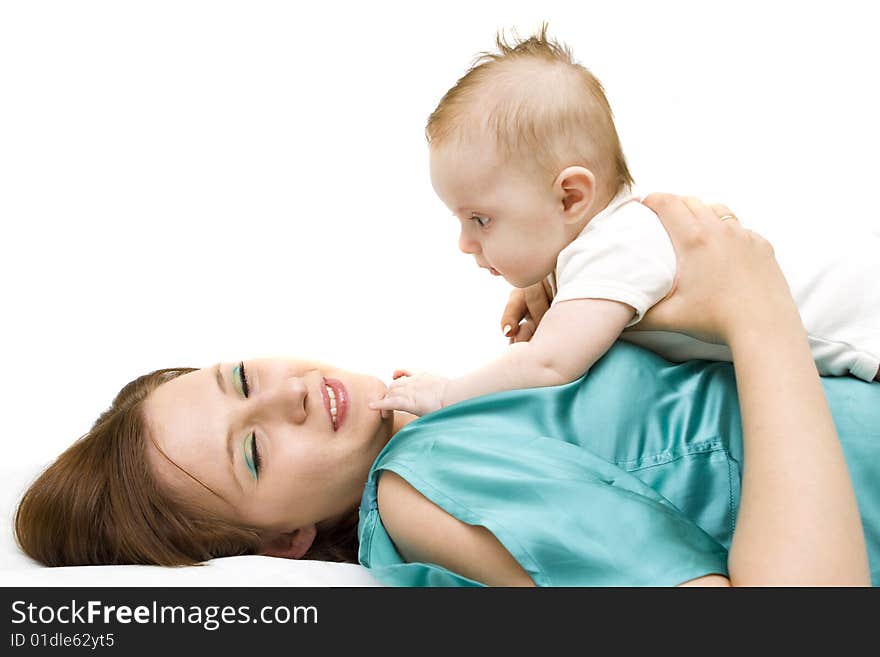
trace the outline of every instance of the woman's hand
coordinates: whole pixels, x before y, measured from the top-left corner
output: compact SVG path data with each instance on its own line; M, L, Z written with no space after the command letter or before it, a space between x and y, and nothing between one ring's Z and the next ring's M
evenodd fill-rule
M637 327L641 330L659 330L683 332L705 341L729 344L732 336L746 330L760 330L771 327L781 315L797 315L797 310L786 281L776 261L772 247L765 239L744 228L725 205L707 205L695 198L661 194L652 194L641 201L658 215L672 240L677 259L677 277L671 293L666 299L652 307Z
M728 559L729 581L735 585L870 585L870 575L861 520L846 464L800 317L783 275L766 240L742 227L725 206L707 206L696 199L654 194L642 202L657 213L671 237L677 256L677 281L670 296L650 310L640 324L648 329L681 331L705 340L726 342L731 347L743 428L742 494Z

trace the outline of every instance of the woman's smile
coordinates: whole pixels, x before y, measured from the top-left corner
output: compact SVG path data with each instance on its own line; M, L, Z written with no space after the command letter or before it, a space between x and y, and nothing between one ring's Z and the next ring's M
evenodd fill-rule
M344 422L349 403L349 398L348 391L339 379L323 378L323 386L322 394L324 405L330 419L331 425L335 432Z

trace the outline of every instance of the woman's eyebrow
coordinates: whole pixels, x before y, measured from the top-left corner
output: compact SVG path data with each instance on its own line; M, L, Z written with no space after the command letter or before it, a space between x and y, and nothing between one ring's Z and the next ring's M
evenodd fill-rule
M225 382L221 371L221 367L219 363L215 367L215 376L217 384L222 394L225 395L227 394Z
M227 432L226 441L226 445L228 457L229 469L233 480L238 485L239 489L244 491L235 469L234 464L234 446L233 433L231 427ZM227 396L227 390L225 381L222 372L220 364L217 364L214 369L215 371L215 378L217 385L223 396Z

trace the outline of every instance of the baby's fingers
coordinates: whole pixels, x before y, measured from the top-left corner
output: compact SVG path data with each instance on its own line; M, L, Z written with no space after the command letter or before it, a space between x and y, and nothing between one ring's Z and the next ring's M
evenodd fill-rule
M531 318L527 318L518 328L517 332L509 339L509 344L512 344L516 342L528 342L534 334L537 327L535 322Z
M535 325L539 324L544 314L548 311L550 303L552 300L552 294L547 284L547 280L545 280L524 289L524 294L527 308L526 315L534 320Z
M502 314L501 323L503 332L506 337L510 337L516 334L520 321L525 317L527 310L526 298L524 292L519 289L514 289L511 294Z
M408 397L396 395L388 395L382 399L369 403L369 407L374 410L385 411L401 411L416 414L416 407L414 401Z
M413 386L412 378L408 376L404 376L391 382L387 388L387 395L395 395L400 396L408 393L407 391L411 390Z

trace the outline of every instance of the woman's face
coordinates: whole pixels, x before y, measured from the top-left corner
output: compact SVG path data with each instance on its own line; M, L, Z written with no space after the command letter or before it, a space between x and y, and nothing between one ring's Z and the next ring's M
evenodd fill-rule
M338 518L358 506L370 465L391 436L391 419L382 419L379 412L368 408L368 403L382 397L387 387L376 378L341 371L319 363L294 360L266 359L221 364L184 375L160 385L145 400L146 421L155 445L148 448L150 462L161 484L180 496L206 506L226 518L271 532L286 532ZM218 494L213 494L192 478L194 477Z

